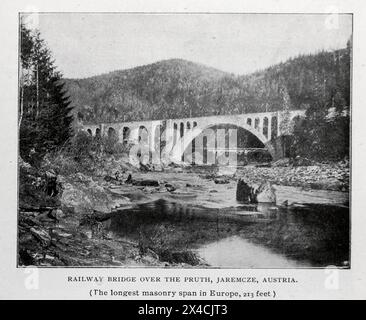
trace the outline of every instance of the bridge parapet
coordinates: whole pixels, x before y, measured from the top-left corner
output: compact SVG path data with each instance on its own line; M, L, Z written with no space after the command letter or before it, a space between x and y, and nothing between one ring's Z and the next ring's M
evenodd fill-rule
M176 159L178 159L191 142L201 134L206 129L219 125L233 125L248 131L258 138L264 145L270 146L270 141L275 139L283 134L281 131L281 123L286 116L291 122L297 115L301 117L305 115L305 110L292 110L288 112L281 111L230 115L219 115L203 117L196 117L176 119L136 121L115 123L104 123L97 125L82 125L82 130L86 131L93 135L97 135L106 136L112 133L116 135L121 142L128 142L134 144L138 144L141 140L145 140L151 150L156 150L160 144L162 139L166 140L166 145L170 147L172 156Z

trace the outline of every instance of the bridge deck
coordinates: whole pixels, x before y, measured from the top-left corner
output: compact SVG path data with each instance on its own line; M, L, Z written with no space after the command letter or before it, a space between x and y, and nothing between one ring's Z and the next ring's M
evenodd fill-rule
M84 123L82 124L86 126L89 125L91 126L98 125L102 124L106 126L116 124L126 124L124 125L139 123L137 124L156 122L170 121L175 122L181 122L201 120L208 119L216 119L234 117L257 117L274 116L283 111L273 111L271 112L250 113L242 114L235 114L215 115L200 117L180 118L176 118L149 120L144 120L124 121L108 122L96 124L94 123ZM301 111L299 110L291 110L294 111Z

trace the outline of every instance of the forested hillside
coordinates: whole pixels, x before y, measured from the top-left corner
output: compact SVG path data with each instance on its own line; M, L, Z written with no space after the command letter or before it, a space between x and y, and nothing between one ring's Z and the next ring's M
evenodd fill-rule
M106 122L172 118L221 114L234 114L248 112L256 112L282 110L285 96L290 97L291 109L306 108L316 102L329 100L336 95L344 101L344 105L349 106L350 102L350 43L347 48L328 52L323 51L316 54L302 55L266 69L249 75L238 76L220 71L210 67L179 59L167 60L127 70L117 71L84 79L67 79L66 83L77 118L85 122Z

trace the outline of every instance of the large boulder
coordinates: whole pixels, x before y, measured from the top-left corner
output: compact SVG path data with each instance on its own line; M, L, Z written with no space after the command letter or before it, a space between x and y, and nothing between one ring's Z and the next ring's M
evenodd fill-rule
M259 188L256 191L256 198L258 203L275 203L276 201L276 197L275 190L272 185L268 182L261 184Z
M237 184L236 195L236 199L239 201L246 203L256 203L257 201L255 192L253 187L251 186L246 182L242 179L239 179Z

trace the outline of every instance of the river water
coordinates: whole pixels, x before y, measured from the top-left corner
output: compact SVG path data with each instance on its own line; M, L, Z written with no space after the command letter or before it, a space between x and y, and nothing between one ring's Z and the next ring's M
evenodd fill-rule
M159 255L160 260L169 262L174 265L191 265L201 267L236 268L301 268L335 266L344 267L349 267L349 207L337 204L304 204L287 207L272 205L246 205L237 203L234 207L212 208L203 207L189 201L182 202L169 198L140 203L113 215L109 224L109 230L117 237L135 240L143 252L150 248Z

